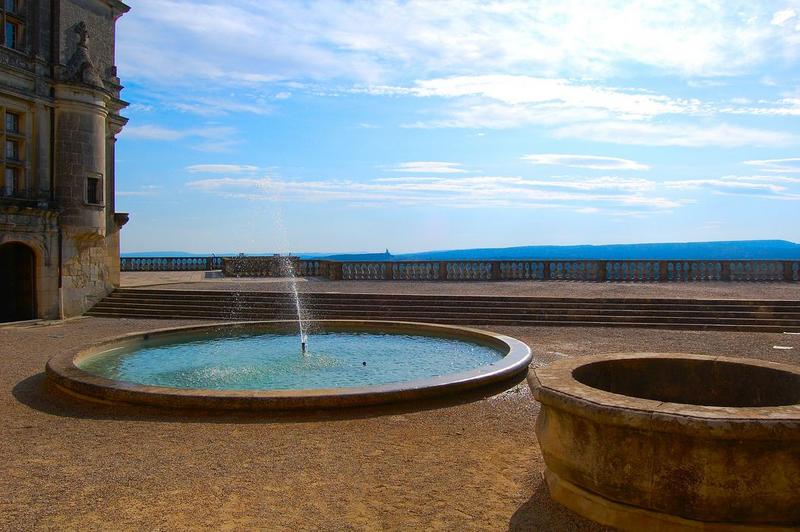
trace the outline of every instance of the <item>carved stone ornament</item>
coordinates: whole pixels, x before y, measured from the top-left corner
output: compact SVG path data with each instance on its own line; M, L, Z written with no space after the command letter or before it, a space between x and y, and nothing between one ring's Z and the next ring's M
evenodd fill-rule
M79 83L102 89L104 85L96 67L94 65L91 58L88 46L89 35L85 23L82 21L75 26L74 31L79 35L79 40L75 51L66 66L65 75L65 81Z

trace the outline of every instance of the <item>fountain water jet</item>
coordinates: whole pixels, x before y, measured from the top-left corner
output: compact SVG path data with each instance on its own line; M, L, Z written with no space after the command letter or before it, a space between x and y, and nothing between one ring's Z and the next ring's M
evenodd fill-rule
M294 266L290 256L281 257L281 261L284 272L288 275L290 282L290 286L295 306L297 317L299 334L301 345L301 353L305 354L307 350L308 340L308 334L304 322L303 313L297 285Z

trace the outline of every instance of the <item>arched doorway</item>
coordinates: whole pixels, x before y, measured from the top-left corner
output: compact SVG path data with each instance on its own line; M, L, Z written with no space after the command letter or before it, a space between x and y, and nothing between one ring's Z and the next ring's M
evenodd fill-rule
M16 243L0 245L0 322L28 320L36 318L36 289L35 256L33 250L24 244Z

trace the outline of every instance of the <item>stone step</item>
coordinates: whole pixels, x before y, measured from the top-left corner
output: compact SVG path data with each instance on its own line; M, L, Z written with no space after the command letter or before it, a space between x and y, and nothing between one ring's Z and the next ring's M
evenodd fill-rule
M344 303L330 304L316 303L304 304L303 308L309 312L363 311L400 312L450 312L454 310L474 313L489 312L493 313L554 314L590 313L595 314L628 314L644 316L682 316L686 317L699 316L775 318L800 320L800 312L789 312L771 309L767 310L761 309L737 310L708 309L676 310L672 308L656 308L652 307L640 308L605 308L600 306L550 307L527 306L519 307L460 307L436 305L400 305L396 304L375 306L362 303ZM216 305L212 302L196 302L177 300L151 300L141 299L129 300L118 298L104 300L94 308L99 310L109 307L175 309L204 309L223 308L227 311L242 310L257 310L261 312L294 311L294 304L290 302L278 302L237 304L233 302L223 305Z
M800 332L800 301L711 300L596 298L548 298L481 295L408 295L325 293L302 293L303 304L311 316L318 319L368 319L414 321L427 321L437 323L501 325L558 325L766 331L779 332ZM234 320L296 319L293 297L285 292L247 292L152 289L119 289L96 305L88 314L95 316L141 318L170 318Z
M721 323L733 325L746 325L757 324L781 326L800 325L800 320L774 318L770 319L741 317L737 318L710 316L692 316L688 317L627 315L586 313L557 314L543 313L528 315L515 312L503 313L495 313L437 312L433 311L417 312L395 311L386 312L375 310L317 312L314 317L321 319L367 319L371 317L394 318L403 321L421 321L441 317L465 320L487 318L510 321L531 319L545 321L603 321L611 323L630 321L645 323ZM293 319L297 316L291 308L276 312L263 312L252 309L201 309L185 308L175 309L151 307L146 308L114 307L110 306L91 311L93 316L100 312L133 312L167 316L179 314L189 316L222 316L232 318L244 317L256 319Z
M489 300L462 302L449 300L445 298L433 300L396 300L388 298L377 300L367 301L357 298L319 299L305 297L301 299L304 306L344 305L349 306L361 306L371 308L378 306L431 306L464 308L471 307L530 308L621 308L725 311L800 312L800 302L793 305L745 305L737 302L709 304L677 304L639 303L632 301L624 303L609 303L603 300L584 300L571 302L523 301L497 301ZM219 303L234 304L281 304L294 305L293 299L286 297L260 297L242 298L233 296L207 297L194 297L168 296L143 294L135 296L115 294L105 300L123 302L142 302L161 301L188 302L200 304L215 304Z
M605 327L646 328L690 330L713 330L737 332L770 332L774 333L791 332L800 332L800 326L778 326L757 324L747 325L734 325L719 323L714 324L696 323L677 324L665 323L645 323L633 321L610 323L606 321L575 321L565 320L557 321L535 320L501 320L472 317L468 320L456 318L445 318L440 317L427 320L432 323L468 325L526 326ZM185 319L234 320L250 321L266 319L262 317L249 318L238 316L232 319L230 315L209 315L200 317L176 314L162 316L144 312L110 312L105 311L89 314L98 317L142 319ZM394 320L377 317L370 317L369 319L379 321L392 321ZM268 319L291 319L289 318L272 317Z
M664 298L588 298L517 296L435 294L381 294L306 292L301 294L301 298L370 300L381 299L396 301L415 300L424 301L439 300L454 301L462 304L471 301L483 302L488 301L531 302L552 303L562 302L569 303L589 303L601 301L605 304L683 304L732 304L746 306L800 306L800 300L748 300L726 299L686 299ZM169 297L189 298L199 296L207 298L224 297L233 297L243 300L253 298L292 298L291 294L284 292L261 292L249 291L235 292L231 291L147 289L123 288L115 291L110 297L143 295L150 297L157 294Z

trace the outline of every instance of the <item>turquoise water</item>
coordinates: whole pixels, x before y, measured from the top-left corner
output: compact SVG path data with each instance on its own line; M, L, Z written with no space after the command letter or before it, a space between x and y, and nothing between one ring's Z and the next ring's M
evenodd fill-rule
M214 337L164 345L146 346L133 351L117 350L95 356L78 364L84 371L115 380L142 384L182 388L198 388L223 390L284 389L306 389L367 386L399 382L445 375L489 365L501 359L504 354L492 348L460 340L412 335L348 332L318 333L310 337L308 353L301 355L298 335L272 333Z

